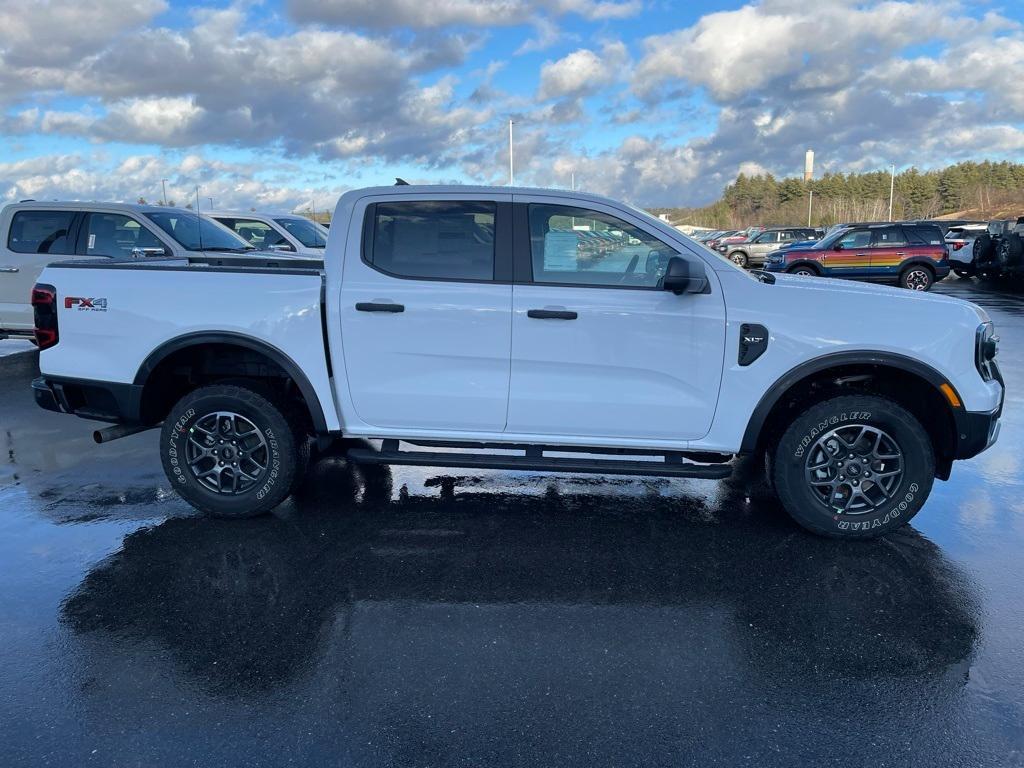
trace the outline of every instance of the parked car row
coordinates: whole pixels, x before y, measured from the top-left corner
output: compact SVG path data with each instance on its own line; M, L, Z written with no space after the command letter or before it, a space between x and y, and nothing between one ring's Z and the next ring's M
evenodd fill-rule
M46 263L83 258L144 259L206 255L226 260L264 255L269 250L275 259L322 257L327 230L303 217L288 215L239 214L219 213L212 215L179 208L114 203L50 202L25 201L7 206L0 212L0 337L32 335L33 327L29 297L32 286Z
M983 280L1024 275L1024 216L1015 220L1000 220L951 228L946 238L951 250L950 258L954 270L959 277L977 276Z

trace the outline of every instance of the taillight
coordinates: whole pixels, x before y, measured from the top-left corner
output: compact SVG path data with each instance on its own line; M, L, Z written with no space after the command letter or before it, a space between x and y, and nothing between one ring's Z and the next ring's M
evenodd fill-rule
M57 298L55 286L46 284L37 284L32 288L31 301L34 313L34 329L36 341L39 349L43 350L52 347L58 343L59 338L57 312Z
M966 245L966 241L950 241L949 245L952 245L952 251L958 251L962 249Z

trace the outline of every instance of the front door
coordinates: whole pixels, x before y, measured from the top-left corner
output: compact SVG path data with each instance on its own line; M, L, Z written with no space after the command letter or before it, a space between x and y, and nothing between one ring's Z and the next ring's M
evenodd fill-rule
M505 426L508 399L511 334L511 275L502 275L505 260L510 258L511 236L507 233L510 197L503 200L493 198L474 200L411 200L371 203L363 216L363 252L346 252L340 302L342 341L350 394L355 414L369 429L357 428L356 433L371 434L373 427L406 430L501 432Z
M539 197L524 199L528 214L516 217L526 231L516 230L516 238L528 239L533 282L515 284L512 323L512 370L506 433L574 437L620 442L631 439L673 441L699 438L708 433L715 413L723 363L725 317L723 297L715 280L709 294L677 296L658 288L668 260L677 251L613 208L582 209L547 203Z
M871 255L872 235L871 230L864 228L856 228L845 232L833 245L832 250L828 251L824 258L824 264L829 271L836 276L850 275L850 276L866 274L869 270L871 265Z

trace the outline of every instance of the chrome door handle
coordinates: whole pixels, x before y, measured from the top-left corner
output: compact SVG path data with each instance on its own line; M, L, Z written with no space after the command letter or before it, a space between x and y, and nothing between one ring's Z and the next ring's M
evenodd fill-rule
M899 257L903 257L906 255L905 252L897 252L895 255Z
M17 267L12 267L6 266L4 267L0 267L0 273L17 273L21 270Z

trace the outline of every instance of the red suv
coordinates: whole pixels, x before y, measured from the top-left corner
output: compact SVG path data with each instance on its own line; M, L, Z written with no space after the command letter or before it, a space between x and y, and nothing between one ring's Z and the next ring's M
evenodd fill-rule
M909 289L926 291L938 280L945 278L949 273L948 251L941 229L935 224L903 224L857 225L837 229L813 246L790 250L784 248L769 254L766 265L768 271L893 283Z

